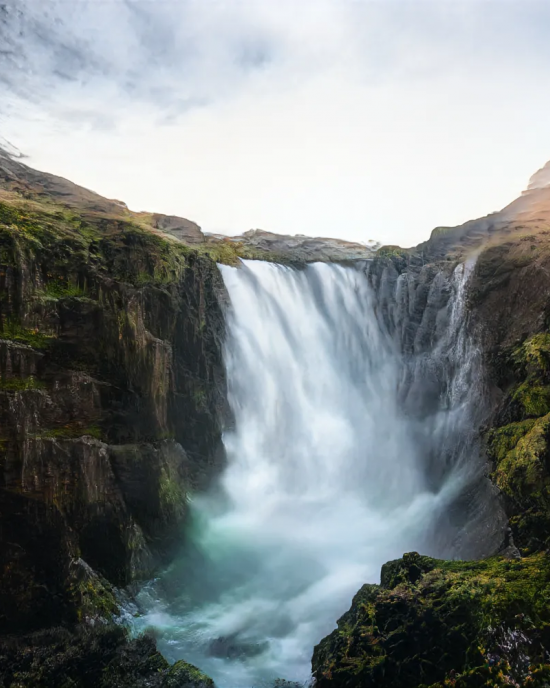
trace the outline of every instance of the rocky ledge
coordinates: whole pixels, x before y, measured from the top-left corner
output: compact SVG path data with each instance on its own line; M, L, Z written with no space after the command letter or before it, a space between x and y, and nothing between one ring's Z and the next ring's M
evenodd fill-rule
M274 262L295 264L311 262L340 262L354 260L362 260L372 258L380 247L379 243L373 241L363 244L336 239L318 237L314 238L303 235L282 235L258 229L254 229L234 237L225 237L221 235L206 235L206 241L211 242L220 242L226 246L233 247L241 258L258 258Z

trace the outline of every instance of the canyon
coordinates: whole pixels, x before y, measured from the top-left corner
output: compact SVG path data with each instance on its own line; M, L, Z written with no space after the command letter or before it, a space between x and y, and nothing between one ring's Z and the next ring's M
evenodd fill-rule
M313 680L320 688L356 686L546 686L550 680L548 597L550 371L550 188L536 182L504 210L455 228L436 227L429 240L413 249L274 235L257 229L232 238L206 234L192 221L156 213L133 213L125 205L29 167L0 150L0 686L212 686L271 686Z

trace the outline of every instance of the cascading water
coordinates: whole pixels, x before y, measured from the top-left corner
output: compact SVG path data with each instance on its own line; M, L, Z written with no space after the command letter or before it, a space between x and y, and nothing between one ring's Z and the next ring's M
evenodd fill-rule
M432 283L432 325L426 345L419 326L413 342L402 320L407 318L411 291L404 275L396 280L390 299L374 291L364 266L354 268L315 263L302 270L260 262L248 262L241 269L220 266L229 297L225 357L234 427L224 437L229 462L216 491L193 501L193 520L184 554L165 576L142 591L141 602L149 610L139 623L156 627L161 649L169 659L185 658L212 676L220 688L271 686L276 678L307 682L313 646L335 626L336 619L348 608L353 595L365 581L377 582L381 564L411 549L445 557L460 553L469 521L476 518L471 493L459 519L452 516L473 475L479 476L480 461L472 458L475 426L480 422L474 385L481 379L476 352L466 334L463 316L465 268L459 265L453 276Z

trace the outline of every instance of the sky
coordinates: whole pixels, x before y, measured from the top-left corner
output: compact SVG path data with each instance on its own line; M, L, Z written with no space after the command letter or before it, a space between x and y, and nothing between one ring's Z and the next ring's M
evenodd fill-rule
M131 209L181 215L197 222L205 231L236 234L255 227L286 234L304 234L411 246L426 239L433 227L455 225L500 209L526 189L528 178L550 158L550 3L545 0L291 0L4 0L0 5L0 140L19 148L33 167L64 176L105 196L125 201Z

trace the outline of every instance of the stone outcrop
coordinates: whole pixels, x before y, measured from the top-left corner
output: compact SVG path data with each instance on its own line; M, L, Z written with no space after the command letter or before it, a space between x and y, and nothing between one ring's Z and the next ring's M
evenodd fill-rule
M318 688L337 686L369 688L428 688L490 686L547 686L550 679L550 667L547 654L550 611L546 600L550 590L550 559L543 553L524 559L488 559L476 562L442 561L410 553L382 567L381 585L365 585L356 595L349 610L338 622L338 628L315 648L313 659L314 674Z
M220 303L224 296L223 284L213 257L152 227L180 231L175 219L155 216L151 226L117 202L108 201L58 178L36 172L2 155L0 159L0 634L21 634L61 624L69 628L81 622L107 622L118 610L116 589L149 577L174 554L186 518L188 494L209 484L224 463L221 433L226 414L225 381L221 352L224 325ZM61 639L35 655L63 653ZM164 681L142 685L192 685L173 677ZM28 671L15 663L3 673ZM55 684L35 677L35 686ZM14 679L1 685L31 685ZM124 685L109 681L90 685Z
M17 638L0 639L0 686L36 686L51 688L62 686L77 686L81 688L215 688L212 680L195 667L181 660L171 666L156 649L154 639L147 635L128 641L123 628L111 625L102 625L95 627L80 626L75 633L60 627Z
M303 235L282 235L255 228L235 237L224 237L220 235L206 235L206 240L222 242L231 247L235 247L240 257L258 258L274 262L296 264L311 262L335 262L366 259L372 258L376 251L381 246L376 242L372 241L365 245L359 243L330 238L310 237Z

